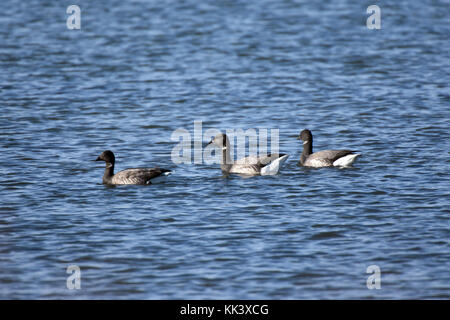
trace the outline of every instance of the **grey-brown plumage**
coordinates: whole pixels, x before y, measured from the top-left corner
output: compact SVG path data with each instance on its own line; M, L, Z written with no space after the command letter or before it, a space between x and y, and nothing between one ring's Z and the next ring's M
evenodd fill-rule
M167 175L171 173L171 171L167 169L157 168L136 168L126 169L114 174L115 157L112 151L106 150L95 160L98 161L105 161L106 165L105 171L103 177L103 184L117 185L128 184L144 185L151 184L151 180L162 175Z
M288 157L286 154L270 154L258 156L251 156L240 159L236 161L232 161L230 154L230 143L228 137L222 133L215 136L208 144L212 144L222 149L222 156L221 169L223 173L227 174L232 173L232 174L255 175L272 175L277 174Z

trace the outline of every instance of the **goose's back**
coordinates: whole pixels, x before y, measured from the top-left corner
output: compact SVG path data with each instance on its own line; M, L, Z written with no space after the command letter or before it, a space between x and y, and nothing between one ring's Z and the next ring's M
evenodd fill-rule
M254 155L243 158L240 159L235 161L236 166L237 165L257 165L262 167L279 158L285 155L286 154L269 154L265 155L262 155L258 156Z
M306 166L316 167L333 166L334 161L335 161L340 158L353 153L355 152L351 150L322 150L309 155L304 164Z
M240 174L251 175L255 175L260 174L260 169L262 168L258 165L244 164L234 164L230 169L230 173Z
M114 184L149 184L151 179L155 178L161 175L166 172L169 172L170 170L158 168L133 168L131 169L126 169L119 172L115 174L112 178L111 182Z
M268 155L256 156L251 156L237 160L230 169L230 173L246 174L251 175L261 174L261 169L268 165L272 162L275 161L281 157L285 156L285 154L266 154Z

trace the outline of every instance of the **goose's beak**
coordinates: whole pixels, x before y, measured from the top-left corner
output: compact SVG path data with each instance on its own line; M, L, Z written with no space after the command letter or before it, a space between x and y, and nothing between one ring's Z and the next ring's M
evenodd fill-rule
M211 139L211 141L207 143L202 147L205 148L213 142Z
M99 161L103 160L99 157L97 157L97 159L93 161Z

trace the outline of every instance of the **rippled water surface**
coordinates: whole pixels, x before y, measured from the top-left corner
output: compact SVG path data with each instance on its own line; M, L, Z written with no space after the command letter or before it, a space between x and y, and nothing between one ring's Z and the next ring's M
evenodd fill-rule
M449 111L449 1L380 1L382 30L368 30L366 8L375 1L94 1L25 1L3 0L0 23L0 299L94 298L133 299L267 299L450 298L449 253L450 162ZM193 134L194 120L203 121L203 129L279 129L280 150L291 155L280 175L245 178L237 176L223 177L217 164L173 164L170 154L178 142L171 140L172 131L182 128ZM149 186L106 187L100 183L105 165L92 161L106 148L115 151L118 169L158 165L176 170L167 181ZM359 150L363 155L351 169L308 169L297 166L302 144L295 138L304 127L313 130L315 149L348 148ZM76 3L81 9L81 30L67 30L67 5ZM67 266L76 264L81 270L81 290L70 290L66 288ZM381 290L367 290L367 266L378 265L381 271Z

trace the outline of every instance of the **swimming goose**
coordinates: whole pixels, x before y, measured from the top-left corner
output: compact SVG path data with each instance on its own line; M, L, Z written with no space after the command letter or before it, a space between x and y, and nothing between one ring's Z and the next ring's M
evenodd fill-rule
M115 157L112 151L106 150L94 161L106 161L106 166L103 178L103 184L116 185L131 184L140 185L144 185L151 184L150 180L163 175L168 175L172 172L170 170L159 168L140 168L126 169L114 174Z
M352 164L360 154L354 153L357 151L347 150L326 150L320 151L313 153L313 139L311 131L306 129L300 133L299 140L303 140L303 151L300 158L300 164L304 166L313 167L324 167L335 166L344 167L351 166Z
M251 156L240 159L234 162L231 160L230 151L230 143L228 137L222 133L215 136L207 145L212 144L221 148L222 150L222 156L221 169L226 174L231 173L249 175L276 175L280 170L282 165L289 156L285 154L269 154L262 156Z

